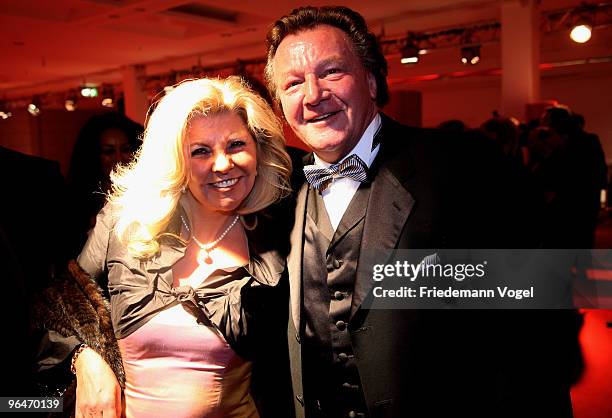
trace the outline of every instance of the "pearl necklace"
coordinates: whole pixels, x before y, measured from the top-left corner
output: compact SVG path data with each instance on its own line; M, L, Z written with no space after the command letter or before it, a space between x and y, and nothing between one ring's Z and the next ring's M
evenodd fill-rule
M195 234L192 234L191 237L201 250L197 257L197 261L201 264L205 263L207 264L211 264L212 260L210 256L211 251L218 246L218 245L235 225L239 219L239 215L236 215L235 217L228 227L222 232L218 238L213 241L209 243L205 244L201 242L196 238ZM187 224L183 216L181 216L182 222L188 232L191 233L190 229Z

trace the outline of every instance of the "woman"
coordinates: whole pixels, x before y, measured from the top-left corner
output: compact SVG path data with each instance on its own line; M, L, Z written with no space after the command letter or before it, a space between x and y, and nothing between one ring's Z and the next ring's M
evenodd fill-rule
M87 238L87 233L93 227L97 213L101 210L105 202L105 198L111 187L110 174L113 168L118 164L125 164L129 162L140 145L140 137L143 131L143 126L115 111L93 116L88 120L80 131L72 151L68 176L71 195L71 203L75 211L73 222L76 235L76 248L80 251Z
M273 296L284 268L273 232L280 230L279 220L261 216L262 210L286 194L291 166L278 120L266 102L242 85L238 78L232 77L225 80L202 79L181 83L161 100L151 115L147 125L142 146L132 164L119 168L111 174L112 188L107 204L98 216L95 227L77 261L84 271L95 278L107 269L112 323L125 369L125 416L259 417L249 389L252 359L263 349L253 342L269 344L266 333L278 312L269 311L271 301L284 299ZM76 416L113 416L121 411L119 386L115 375L96 350L80 344L71 360L77 379ZM265 226L273 221L274 227Z

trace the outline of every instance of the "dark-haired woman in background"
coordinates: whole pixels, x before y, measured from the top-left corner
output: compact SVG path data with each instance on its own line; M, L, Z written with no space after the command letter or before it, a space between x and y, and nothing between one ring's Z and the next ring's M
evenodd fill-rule
M106 195L110 188L110 173L117 164L127 164L140 145L140 137L143 132L143 126L133 121L120 113L110 112L96 115L89 119L80 131L72 151L68 179L74 216L73 225L75 236L75 249L80 251L87 238L87 233L94 226L96 216L103 206L106 199Z

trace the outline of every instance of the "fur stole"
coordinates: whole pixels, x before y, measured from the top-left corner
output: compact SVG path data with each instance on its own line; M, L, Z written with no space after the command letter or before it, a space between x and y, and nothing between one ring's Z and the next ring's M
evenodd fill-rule
M32 316L34 329L53 330L66 337L75 336L83 343L95 350L109 365L115 374L122 390L125 386L125 375L118 345L113 331L110 314L110 304L103 296L98 284L73 260L68 264L68 271L57 280L34 301ZM76 392L76 380L75 378L64 396L64 411L74 411L74 404Z

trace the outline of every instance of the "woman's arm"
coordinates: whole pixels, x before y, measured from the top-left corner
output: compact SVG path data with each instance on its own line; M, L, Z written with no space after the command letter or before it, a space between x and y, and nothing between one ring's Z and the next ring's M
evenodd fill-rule
M70 361L69 357L82 342L78 337L78 333L73 329L76 322L71 312L75 310L69 308L77 306L77 300L72 288L66 283L75 277L65 277L43 293L35 307L36 325L43 324L44 332L40 341L37 359L37 372L44 372L60 365L65 368ZM94 229L90 232L89 237L78 259L78 264L94 281L104 273L110 231L112 227L110 210L105 206L98 215ZM68 271L67 276L74 276L73 271ZM45 309L48 303L49 309Z
M121 388L115 374L106 361L92 348L88 347L79 353L78 357L73 362L77 380L75 413L75 417L98 416L101 412L103 417L120 417L122 412L121 403ZM108 249L114 222L108 203L96 217L96 223L81 253L77 259L78 265L93 278L97 278L105 272Z
M121 389L117 376L123 381L123 373L119 352L111 325L108 303L101 295L101 290L95 280L103 274L106 268L107 251L113 224L112 214L107 205L98 215L96 223L78 259L78 263L71 262L67 278L46 291L39 306L43 309L37 316L48 334L57 334L51 347L55 353L61 353L65 357L60 358L55 354L53 360L56 366L61 364L65 370L71 362L75 368L77 382L76 393L76 416L81 416L95 412L111 416L121 416ZM49 356L43 352L39 358L39 366L48 360ZM91 348L75 350L82 343L88 344ZM73 354L78 352L78 357L71 361ZM108 363L114 364L112 369ZM114 415L110 413L112 408Z
M82 417L99 416L116 418L121 417L122 410L121 399L121 388L113 371L102 357L95 351L88 347L80 352L74 363L77 381L75 415L76 418Z
M114 225L114 219L109 203L102 208L96 218L96 223L89 236L81 252L77 258L78 265L94 279L98 279L106 270L106 262L109 244Z

